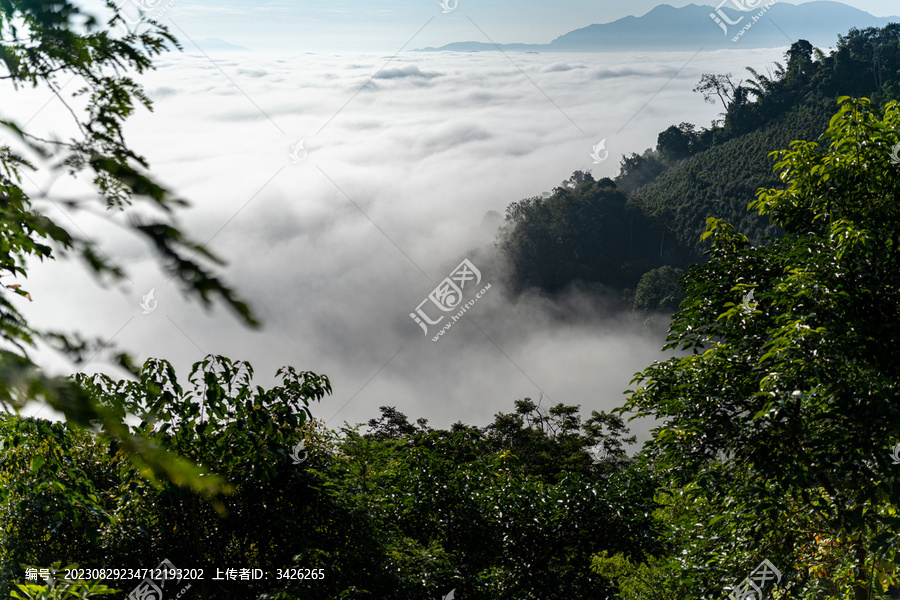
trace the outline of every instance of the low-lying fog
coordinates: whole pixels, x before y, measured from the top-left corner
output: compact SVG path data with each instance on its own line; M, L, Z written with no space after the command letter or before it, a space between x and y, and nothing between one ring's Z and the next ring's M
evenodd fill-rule
M260 384L268 385L281 364L330 375L335 393L312 411L331 426L368 421L386 404L442 428L458 420L483 426L519 398L545 396L545 403L581 404L583 413L620 406L632 375L659 357L665 333L623 317L612 317L589 298L573 293L556 306L530 295L512 302L501 286L502 276L489 251L496 229L488 211L503 213L509 203L550 190L577 170L590 170L596 178L616 175L621 155L654 146L658 132L683 120L707 127L720 110L691 91L703 72L744 74L744 65L764 71L785 49L686 53L570 54L406 53L394 58L374 54L278 56L246 53L212 55L166 54L158 71L141 78L155 103L155 112L140 111L128 125L129 141L149 159L157 177L194 205L179 220L186 230L228 263L224 276L254 307L265 324L261 332L244 328L223 308L209 314L183 298L179 288L158 270L147 248L91 212L48 210L60 223L95 238L114 261L125 267L134 283L104 290L70 260L32 266L28 288L35 301L24 309L37 326L66 328L108 339L140 358L167 357L186 381L188 365L213 352L252 362ZM436 343L409 316L466 256L492 288ZM47 92L4 93L5 115L27 120L38 130L63 132L67 126L65 110ZM592 147L605 137L610 158L596 166L590 157ZM138 304L152 288L157 306L147 315ZM101 356L92 361L86 371L112 370ZM49 190L59 197L72 190L60 179ZM54 179L44 172L34 182L46 190ZM633 428L645 440L646 424ZM47 364L72 369L48 357Z

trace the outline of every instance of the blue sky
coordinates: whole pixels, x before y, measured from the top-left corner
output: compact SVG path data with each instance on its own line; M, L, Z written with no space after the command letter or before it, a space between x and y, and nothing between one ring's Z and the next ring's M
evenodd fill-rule
M325 50L395 52L409 41L409 48L436 46L455 41L487 41L472 21L497 43L521 42L544 43L568 31L594 23L610 22L629 15L642 15L661 2L654 0L572 0L562 3L533 0L459 0L458 9L449 14L443 14L437 0L390 0L386 2L351 0L267 0L252 3L240 0L152 0L163 5L171 4L167 15L191 39L217 37L255 50L292 51L300 52ZM896 0L845 0L844 3L879 16L889 16L900 13ZM669 4L683 6L691 3L686 0L672 0Z

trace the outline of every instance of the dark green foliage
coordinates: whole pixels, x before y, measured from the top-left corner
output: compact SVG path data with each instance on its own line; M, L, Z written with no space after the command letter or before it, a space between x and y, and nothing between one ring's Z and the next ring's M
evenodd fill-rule
M609 581L588 570L590 553L599 549L630 554L655 548L655 535L647 518L652 505L652 487L648 474L629 468L620 444L631 442L620 437L627 432L619 416L594 414L581 433L577 407L556 406L546 412L527 399L516 402L516 414L498 414L493 424L482 430L457 423L450 431L434 430L408 433L398 439L361 436L348 429L337 444L347 461L335 461L327 476L335 497L348 504L368 507L368 514L383 527L383 555L372 554L364 579L344 573L355 589L365 588L374 597L441 597L454 588L457 596L476 599L569 597L586 598L611 592ZM584 449L595 441L609 449L601 464L592 465ZM397 422L407 422L405 416L385 407L381 411ZM327 582L329 594L336 595L343 589Z
M663 132L658 137L656 151L661 159L666 162L673 163L688 157L698 151L700 142L699 135L694 125L689 123L682 123L678 126L673 125Z
M529 398L515 401L516 412L510 414L498 413L493 423L484 430L486 446L496 453L508 452L522 461L523 472L531 476L539 477L544 482L553 483L566 473L578 473L587 474L608 471L627 459L623 444L635 444L635 437L622 438L628 431L620 416L593 411L591 417L582 424L577 407L558 404L548 409L543 409ZM594 465L583 449L602 445L603 462Z
M404 414L397 411L395 407L384 407L380 407L382 415L379 419L372 419L367 423L370 430L366 437L372 437L381 440L389 439L398 440L416 433L429 430L426 419L417 419L417 427L410 424L407 418Z
M98 543L104 527L108 526L117 502L118 486L118 469L124 465L122 460L109 460L104 445L88 432L73 429L65 424L0 415L0 561L0 597L9 598L13 580L23 581L22 563L45 567L56 561L102 563L105 557Z
M578 171L548 198L530 198L511 204L507 209L506 222L499 237L498 248L511 262L511 286L518 291L534 287L550 293L560 292L575 281L595 283L617 289L636 285L641 274L659 261L658 246L663 233L651 220L644 216L610 180L595 181L590 174Z
M771 224L767 216L762 216L747 211L747 206L760 187L776 187L780 182L771 171L768 155L772 148L785 146L796 139L817 139L825 127L833 110L829 101L817 106L809 105L797 110L759 130L731 139L677 164L651 184L636 191L637 201L644 210L664 221L680 243L690 247L697 256L705 247L700 238L708 218L713 217L732 219L735 225L753 241L760 242L765 236L776 236L780 234L779 228Z
M617 186L628 193L632 193L639 188L653 181L668 169L668 165L655 151L648 149L642 154L632 153L630 157L623 156L620 163L620 173L615 179Z
M301 531L320 511L344 513L341 507L332 507L290 456L300 441L310 437L309 464L316 463L315 435L306 427L310 400L320 400L332 390L328 378L286 367L277 372L282 383L268 390L251 385L253 371L249 364L212 356L193 366L190 388L182 388L169 362L151 359L143 367L140 381L114 381L103 375L76 378L98 403L114 414L129 413L143 419L133 433L200 465L192 476L205 481L213 471L227 480L227 486L217 486L227 494L206 502L185 486L166 481L148 482L147 476L131 466L117 443L55 423L10 419L4 422L0 439L7 448L0 472L4 484L0 520L4 538L0 550L0 585L9 586L13 580L22 580L21 562L46 566L59 559L86 567L153 568L166 557L179 568L202 568L215 575L215 568L250 566L270 571L273 579L239 586L210 580L195 586L200 597L244 598L281 588L273 578L278 568L285 568L304 549ZM350 514L341 534L352 535L354 520Z
M553 295L576 283L612 291L641 311L650 310L644 300L634 306L635 289L643 274L663 266L682 268L701 259L707 245L699 240L709 217L726 219L756 244L783 231L766 216L745 210L760 187L773 188L782 184L769 168L768 152L796 140L817 140L828 125L839 95L870 96L877 105L900 94L900 24L879 29L853 30L840 37L837 49L827 56L803 39L793 43L785 55L785 65L777 64L768 75L751 68L746 82L727 74L704 74L695 89L710 103L720 103L725 112L708 128L698 129L690 123L675 124L659 134L656 148L622 157L614 193L585 173L577 172L547 199L533 198L510 204L498 246L509 260L513 291L535 288Z
M683 297L679 279L684 272L680 269L669 266L664 266L647 272L643 275L636 289L633 305L635 310L643 312L674 312L678 307Z
M348 428L337 434L306 420L306 401L321 398L329 389L327 378L282 369L283 384L268 391L250 385L253 370L246 364L212 356L193 368L190 388L182 388L168 362L152 360L144 364L142 382L112 381L102 376L78 378L111 410L138 414L144 422L137 427L156 442L226 477L233 491L216 506L169 482L149 485L114 446L63 425L9 419L0 430L0 441L15 448L0 475L9 487L0 510L0 525L7 536L1 553L5 584L23 580L19 561L46 565L55 555L87 567L145 567L167 558L181 568L256 567L274 574L289 567L324 569L324 580L196 583L190 591L195 598L295 598L439 597L456 588L458 597L486 600L507 597L541 599L561 593L574 599L612 593L612 581L590 571L590 556L599 550L634 558L661 551L650 515L654 507L651 473L627 459L622 445L635 442L619 416L596 412L582 425L575 406L557 405L545 411L529 399L517 401L515 414L498 414L493 424L483 429L457 424L447 431L412 426L404 414L386 406L366 436ZM308 458L300 465L292 464L291 449L303 438ZM603 453L587 454L591 446L601 446ZM123 598L131 585L112 598Z
M146 501L128 504L118 512L119 521L109 530L108 551L130 565L146 561L148 556L168 557L175 565L191 565L213 573L224 565L252 565L273 573L290 562L297 550L294 530L310 515L315 494L291 460L291 451L304 437L302 430L309 414L308 402L321 399L332 390L327 377L286 367L277 372L282 384L267 390L252 386L253 371L249 364L218 357L210 357L194 366L190 378L193 389L183 389L166 361L147 361L142 383L123 382L127 386L115 394L129 413L143 415L144 421L137 431L165 447L226 478L234 491L220 501L218 512L188 491L167 483L157 490L131 477ZM206 582L199 585L201 597L241 597L271 589L274 582L241 585ZM115 384L102 377L81 381L108 389Z
M244 324L259 325L248 307L210 268L219 261L202 245L184 236L174 221L174 212L187 204L154 181L148 173L148 162L124 142L124 123L137 109L153 107L133 76L153 68L152 59L176 41L163 26L149 27L144 33L115 37L110 31L120 19L117 13L105 24L68 1L46 2L14 0L0 3L0 78L15 85L47 89L55 94L75 120L75 137L50 140L35 136L21 123L0 120L0 133L10 135L51 164L56 176L68 174L92 185L85 198L50 196L45 198L61 209L99 207L128 216L115 222L152 245L165 272L181 283L187 294L208 307L216 297L233 310ZM28 351L42 341L78 364L106 347L104 340L85 341L75 333L33 330L17 305L32 296L17 282L29 275L28 259L55 259L58 255L75 254L90 271L105 280L123 280L127 275L92 240L76 235L35 208L21 183L36 167L8 146L0 150L0 276L14 278L0 284L0 393L0 404L16 410L42 399L72 423L88 427L100 422L109 435L117 436L138 464L149 465L169 478L215 494L216 477L203 482L191 478L191 465L133 436L122 423L93 402L83 389L63 377L48 377L31 361ZM140 219L136 204L152 207L159 217L148 223ZM119 365L135 373L130 357L121 353L116 358ZM62 89L71 80L81 87L66 95ZM82 96L84 101L72 102L71 96Z
M890 25L884 28L851 29L846 36L840 36L836 50L827 56L804 40L796 41L785 54L785 65L776 64L774 71L767 75L749 67L750 79L736 84L729 75L704 75L696 89L713 102L719 97L725 110L722 127L715 125L689 137L693 148L690 159L680 163L668 162L672 166L659 176L635 186L636 201L643 210L660 218L667 229L675 233L679 242L692 249L697 258L707 247L699 242L708 217L725 218L757 244L767 236L777 236L782 233L768 218L745 211L759 187L773 188L781 184L769 169L766 157L771 148L784 147L794 140L817 140L827 126L839 96L870 97L877 104L897 97L900 90L900 25ZM656 156L664 156L662 149L674 156L682 156L686 140L678 133L686 124L671 127L660 135ZM634 162L623 162L622 174L616 179L621 183L639 181L631 171Z
M787 574L782 586L805 598L869 598L897 580L900 482L889 450L900 441L900 329L895 318L900 301L900 170L892 161L892 149L900 140L900 104L890 103L882 115L869 101L844 99L821 144L799 141L774 156L784 189L761 189L753 206L784 229L785 235L767 246L756 245L730 225L711 218L706 235L713 242L706 265L693 267L683 278L686 299L672 321L668 345L691 353L652 365L636 379L637 387L624 409L664 420L650 445L674 488L711 507L707 523L687 514L678 526L703 530L704 536L681 536L685 577L694 577L697 592L721 593L718 577L731 573L735 582L763 558L769 558Z

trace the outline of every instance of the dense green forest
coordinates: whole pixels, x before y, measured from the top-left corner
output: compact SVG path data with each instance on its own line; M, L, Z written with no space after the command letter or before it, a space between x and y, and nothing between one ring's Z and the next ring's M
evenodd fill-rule
M511 205L500 245L514 261L514 285L562 291L570 280L585 279L632 292L632 304L642 311L676 306L665 347L679 351L638 373L622 408L582 419L579 407L520 398L484 428L459 422L442 431L387 406L364 426L327 429L312 413L333 391L328 376L285 365L270 388L255 385L251 364L211 354L181 377L167 360L118 358L131 377L46 375L29 357L40 340L79 360L97 346L90 340L32 328L15 303L31 297L18 283L0 286L0 401L11 410L0 416L0 597L38 600L93 597L316 600L361 598L690 600L712 599L893 600L900 598L900 202L900 103L888 100L896 88L900 28L850 32L830 58L799 42L790 48L786 67L743 88L724 75L705 76L697 90L724 101L725 121L701 132L686 123L664 132L657 150L626 158L617 182L577 172L550 197ZM0 4L5 21L25 21L38 44L5 46L4 63L13 81L47 83L73 71L85 77L93 99L81 140L51 145L7 121L2 126L77 172L87 172L98 196L90 201L120 213L143 201L169 216L185 205L147 175L147 162L126 146L120 125L147 97L117 66L148 70L167 35L164 28L113 40L103 24L82 19L78 8L64 2ZM0 270L24 277L34 266L25 259L53 259L62 247L110 278L125 276L87 239L78 238L33 207L20 176L36 168L8 149L0 153ZM216 298L250 326L257 324L251 309L215 274L215 258L170 222L133 219L129 230L155 244L160 264L201 303ZM153 576L123 579L91 569L154 569L165 560L170 568L203 570L203 579ZM631 454L627 418L634 415L656 418L652 441ZM40 400L62 412L64 423L16 414ZM681 193L721 198L713 208L679 211ZM735 165L735 170L690 178L704 157ZM47 579L26 579L26 569L49 569ZM815 135L791 134L791 127L810 127ZM772 175L756 173L755 161L769 165ZM687 264L704 248L701 264Z
M661 550L652 518L654 487L651 474L626 456L624 445L633 442L620 416L595 413L582 424L576 407L558 405L545 410L529 399L517 401L514 412L500 415L484 429L457 422L450 430L434 430L386 406L363 435L356 429L332 431L305 417L306 403L327 392L320 377L303 373L275 390L253 390L249 365L217 357L194 366L194 388L182 390L169 365L155 360L144 367L144 383L82 380L103 389L108 402L124 402L150 381L171 391L165 412L143 427L149 437L226 477L235 489L218 504L205 502L173 483L155 487L132 468L116 448L62 424L26 419L4 419L1 436L7 449L0 471L6 490L0 516L6 533L0 546L0 595L8 597L12 580L22 580L21 564L46 566L54 562L141 568L149 557L165 557L178 567L204 568L209 575L226 566L254 566L271 573L267 581L206 581L193 585L196 598L438 598L456 588L457 597L592 597L611 593L612 582L590 570L590 556L598 550L639 558L644 551ZM322 579L277 580L279 569L322 569ZM305 439L305 460L298 465L290 457L291 449ZM144 410L162 398L143 397L131 409ZM293 387L304 391L286 403L285 392ZM195 410L205 396L206 414Z
M79 375L72 380L109 419L137 416L128 438L183 458L226 481L217 492L195 488L135 456L114 430L86 431L62 423L8 416L1 421L0 584L16 598L89 597L88 583L22 581L24 568L52 565L64 576L67 562L89 568L147 568L147 557L165 558L178 568L203 569L207 576L188 590L201 598L593 598L646 599L719 598L743 588L763 563L779 570L760 584L776 598L852 600L899 599L900 481L890 448L900 448L900 329L895 322L900 296L898 240L900 176L892 151L900 141L900 103L874 108L869 101L844 98L824 137L829 146L799 141L775 156L787 187L761 191L752 208L771 218L785 233L769 244L759 246L722 219L707 221L708 260L683 274L684 300L670 327L669 344L684 354L650 366L638 376L627 404L613 414L595 413L582 423L577 405L544 407L527 397L483 428L459 423L440 431L386 406L361 434L358 427L330 430L311 418L311 405L328 399L332 382L325 376L284 367L274 388L254 386L251 365L213 356L195 365L184 386L168 362L150 359L135 380ZM650 444L631 458L625 414L649 415L661 420ZM214 580L224 564L265 569L270 579ZM304 580L277 578L303 572ZM121 599L133 586L119 586Z
M839 37L836 49L827 56L803 40L794 43L768 75L749 67L746 80L727 74L705 74L695 89L707 102L722 105L722 117L704 129L689 123L675 124L659 134L656 148L622 157L619 176L595 182L589 174L578 172L554 190L550 198L534 197L510 204L497 246L510 265L509 284L516 293L531 288L554 294L577 282L603 286L638 311L673 312L681 298L677 286L670 285L671 274L703 260L708 244L700 240L709 217L726 219L757 244L784 232L766 216L746 209L758 189L782 186L767 155L775 149L785 148L794 140L817 141L825 131L841 96L868 97L877 107L900 96L900 24L882 28L854 29Z

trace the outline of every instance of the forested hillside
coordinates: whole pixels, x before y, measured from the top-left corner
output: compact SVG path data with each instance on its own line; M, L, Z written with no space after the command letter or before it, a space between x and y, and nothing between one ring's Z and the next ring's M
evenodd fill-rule
M792 141L799 139L816 140L824 130L834 110L834 101L817 99L793 109L787 114L778 117L760 129L726 139L690 157L673 164L650 182L636 189L632 195L633 202L646 214L658 219L680 244L689 250L692 259L696 260L708 246L700 240L708 217L725 218L755 242L761 242L765 236L780 236L779 228L771 224L768 218L746 210L758 189L779 187L780 183L771 168L770 148L785 147Z
M771 149L786 147L794 140L817 141L825 130L841 96L868 97L876 107L900 95L900 24L878 29L852 30L839 38L836 50L826 55L803 40L794 43L769 74L749 68L745 79L729 73L705 73L694 90L708 102L719 104L723 110L721 118L704 129L690 123L675 124L659 134L656 148L622 157L619 176L595 184L591 175L577 172L548 198L534 197L511 204L497 246L509 260L513 290L520 291L529 287L555 294L575 282L597 284L620 294L634 309L671 311L677 304L672 286L654 290L654 283L669 280L652 271L665 266L679 271L700 260L708 245L699 240L709 217L724 218L755 242L783 233L765 217L746 209L760 188L777 188L783 185L772 169ZM670 300L665 302L641 301L649 297Z

